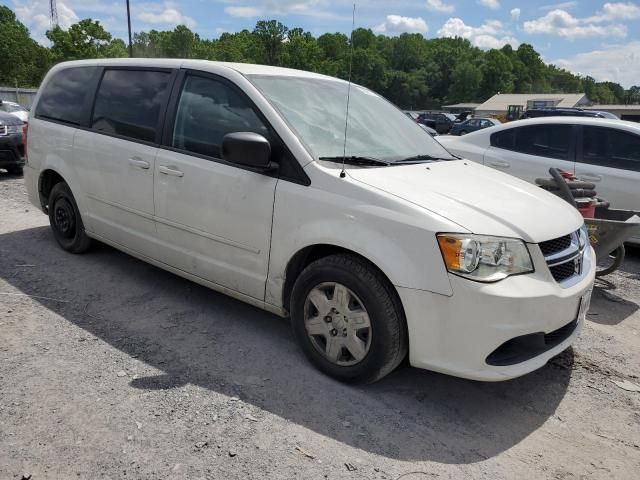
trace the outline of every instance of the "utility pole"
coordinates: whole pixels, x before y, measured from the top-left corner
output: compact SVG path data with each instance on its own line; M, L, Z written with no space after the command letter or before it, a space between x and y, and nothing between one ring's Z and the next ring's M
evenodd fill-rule
M49 3L50 16L51 26L53 28L57 27L59 25L58 21L58 17L56 0L50 0Z
M129 0L126 0L127 15L128 31L128 38L129 42L128 46L129 52L129 57L131 58L133 57L132 40L131 24L130 11L130 7ZM54 1L56 0L51 0Z

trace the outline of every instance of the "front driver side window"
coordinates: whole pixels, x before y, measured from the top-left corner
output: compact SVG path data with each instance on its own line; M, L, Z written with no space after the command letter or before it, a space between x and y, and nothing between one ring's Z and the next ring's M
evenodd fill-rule
M185 80L178 106L171 145L176 148L215 158L221 158L221 147L224 136L229 133L240 132L254 132L262 135L269 139L269 133L267 128L259 118L254 109L247 98L224 82L208 78L192 75L188 75Z

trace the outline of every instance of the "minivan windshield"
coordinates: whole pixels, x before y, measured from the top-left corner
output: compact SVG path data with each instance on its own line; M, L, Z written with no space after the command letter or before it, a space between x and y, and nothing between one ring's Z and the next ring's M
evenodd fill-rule
M315 157L319 159L342 159L343 155L348 83L335 80L288 76L248 75L248 77L279 112ZM363 87L351 84L346 149L346 158L377 160L388 162L450 160L455 158L404 113L379 95Z

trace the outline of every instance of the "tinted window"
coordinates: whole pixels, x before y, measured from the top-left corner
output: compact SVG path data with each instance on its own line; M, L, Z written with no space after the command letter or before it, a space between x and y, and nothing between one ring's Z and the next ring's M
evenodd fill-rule
M517 129L512 128L498 132L491 135L490 140L492 146L505 149L512 150L514 149L515 139L515 132Z
M85 102L93 84L93 78L97 71L96 67L78 67L61 70L48 81L43 90L36 108L36 116L70 123L77 126L86 121L88 114L84 108Z
M240 132L256 132L270 139L268 130L259 118L248 99L235 89L224 83L213 79L195 76L187 76L178 105L171 146L211 157L221 158L221 147L224 136L229 133Z
M640 171L640 136L619 130L600 127L589 127L585 126L583 130L583 153L581 162L613 168Z
M160 116L160 110L166 97L171 73L163 72L123 70L105 70L103 78L97 93L92 121L92 128L108 133L121 135L135 139L147 141L155 141L157 128Z
M508 149L527 154L557 159L568 160L572 131L572 126L568 125L536 125L511 129L492 135L492 145L502 148Z

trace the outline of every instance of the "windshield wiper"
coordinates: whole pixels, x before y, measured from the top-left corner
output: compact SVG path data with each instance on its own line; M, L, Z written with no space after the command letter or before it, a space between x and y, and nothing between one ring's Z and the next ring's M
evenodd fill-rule
M440 161L448 161L453 160L459 158L452 155L451 158L438 157L426 154L420 154L395 161L394 163L424 163Z
M380 165L389 166L390 162L372 157L351 155L351 156L342 157L344 156L325 157L321 157L318 159L335 162L340 162L345 161L345 163L359 165Z

